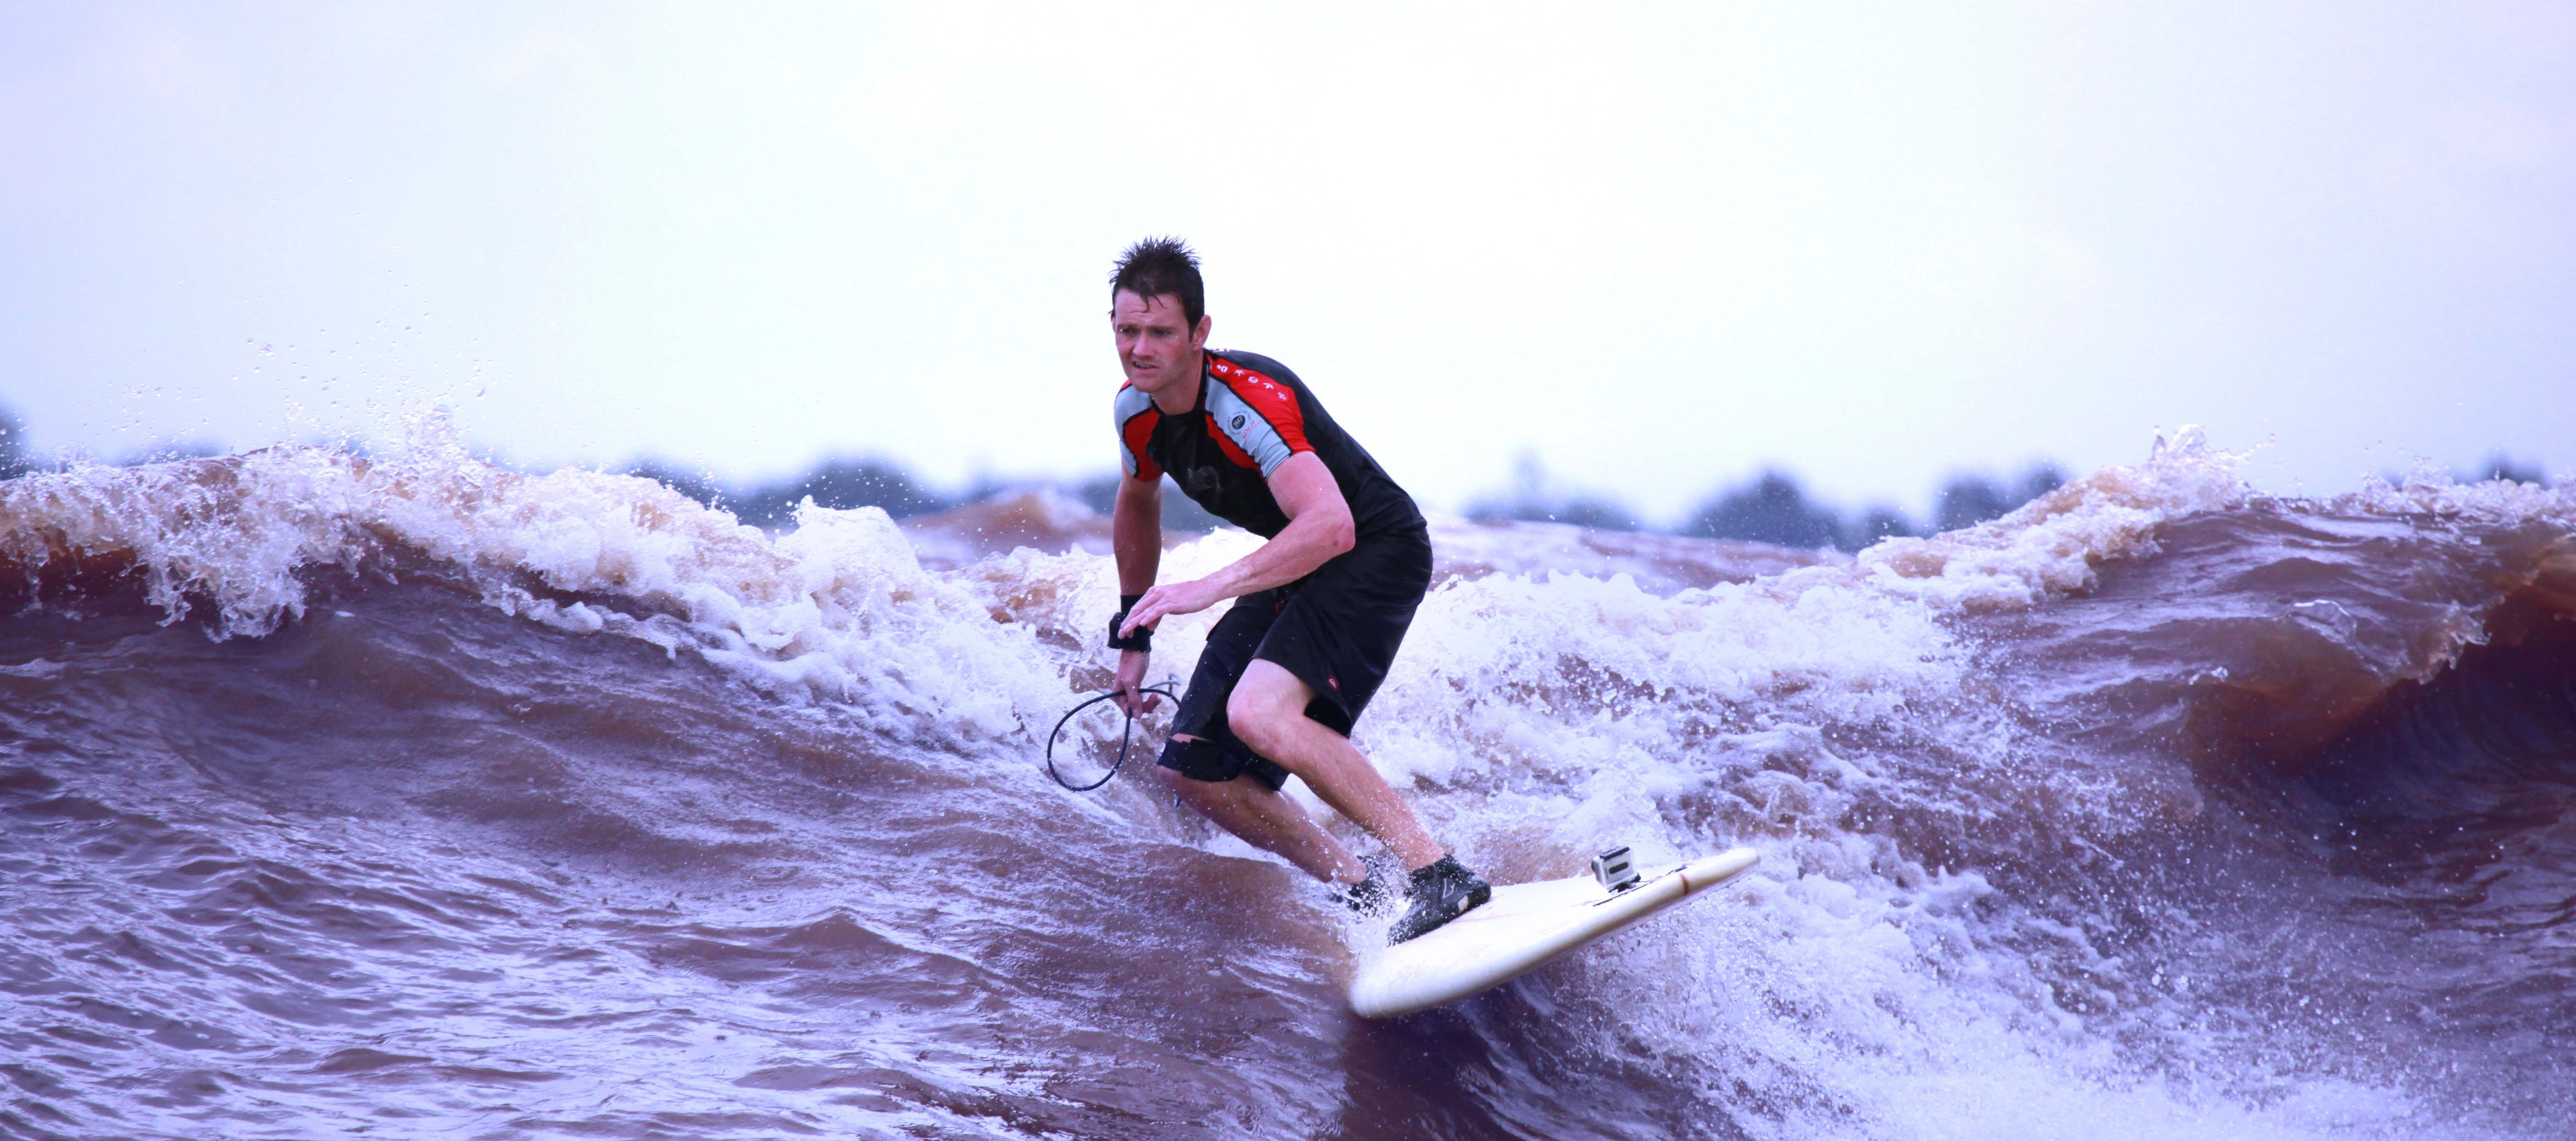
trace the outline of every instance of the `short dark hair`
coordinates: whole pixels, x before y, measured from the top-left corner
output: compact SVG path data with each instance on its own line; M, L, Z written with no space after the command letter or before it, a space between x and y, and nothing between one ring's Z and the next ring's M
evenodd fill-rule
M1112 276L1113 298L1120 291L1132 292L1145 299L1169 295L1177 296L1188 326L1194 330L1204 314L1204 293L1197 255L1181 240L1170 236L1143 239L1128 248L1116 263Z

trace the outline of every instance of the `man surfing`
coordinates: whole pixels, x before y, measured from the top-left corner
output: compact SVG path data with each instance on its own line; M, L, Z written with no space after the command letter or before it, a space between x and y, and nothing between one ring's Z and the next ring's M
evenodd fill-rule
M1382 843L1407 871L1407 906L1389 936L1397 944L1429 932L1490 899L1491 888L1435 841L1347 736L1383 677L1429 584L1433 562L1426 523L1409 496L1328 415L1307 386L1279 362L1255 354L1205 349L1210 329L1196 256L1176 239L1139 241L1118 260L1112 277L1112 328L1126 380L1113 404L1123 471L1113 513L1113 544L1123 597L1108 644L1121 652L1114 686L1129 713L1142 711L1152 629L1162 618L1236 600L1214 627L1178 708L1160 763L1163 778L1183 800L1228 831L1330 883L1357 909L1369 909L1389 893L1375 874L1280 790L1290 774ZM1208 512L1267 539L1259 549L1203 578L1157 585L1161 538L1161 480L1166 472Z

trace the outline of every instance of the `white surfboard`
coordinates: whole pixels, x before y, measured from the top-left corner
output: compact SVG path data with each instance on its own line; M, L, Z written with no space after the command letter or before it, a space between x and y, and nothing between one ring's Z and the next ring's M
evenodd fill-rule
M1350 1004L1355 1013L1372 1019L1400 1015L1462 999L1498 985L1577 948L1744 874L1759 861L1753 849L1739 847L1663 871L1614 893L1589 876L1495 887L1491 900L1425 936L1390 947L1363 966L1351 983Z

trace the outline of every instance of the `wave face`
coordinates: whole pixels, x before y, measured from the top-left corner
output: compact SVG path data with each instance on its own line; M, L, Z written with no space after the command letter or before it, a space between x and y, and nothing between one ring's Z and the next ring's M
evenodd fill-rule
M2328 501L2254 495L2228 458L2186 437L2139 466L2097 472L1985 526L1839 557L1525 527L1441 527L1442 573L1359 740L1463 857L1505 880L1572 874L1612 843L1664 862L1745 842L1765 857L1745 884L1463 1004L1386 1024L1349 1017L1340 990L1373 939L1288 869L1175 810L1139 764L1090 796L1060 791L1037 766L1054 717L1109 676L1096 642L1116 591L1092 521L1056 502L972 511L902 531L878 512L808 509L770 535L641 480L576 471L524 477L435 446L380 460L317 449L23 477L0 492L0 1133L25 1136L930 1137L2553 1137L2576 1113L2566 1036L2576 992L2576 494L2509 484L2380 486ZM1166 574L1194 575L1238 556L1255 540L1224 532L1170 550ZM1158 671L1191 662L1213 614L1168 623ZM1077 722L1073 763L1098 771L1107 729Z

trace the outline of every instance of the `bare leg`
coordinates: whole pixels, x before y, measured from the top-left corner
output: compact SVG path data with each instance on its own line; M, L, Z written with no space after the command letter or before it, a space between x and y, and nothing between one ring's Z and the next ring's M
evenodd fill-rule
M1305 780L1323 801L1386 844L1409 870L1436 863L1444 853L1401 799L1346 737L1304 716L1304 709L1315 698L1311 688L1284 668L1268 660L1253 660L1232 692L1226 711L1233 733L1251 748Z
M1366 868L1333 836L1323 830L1297 802L1247 776L1220 782L1194 780L1169 769L1157 769L1167 784L1201 813L1246 842L1279 855L1318 878L1332 882L1353 883L1366 877ZM1192 740L1187 735L1175 740Z

